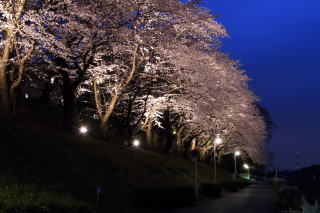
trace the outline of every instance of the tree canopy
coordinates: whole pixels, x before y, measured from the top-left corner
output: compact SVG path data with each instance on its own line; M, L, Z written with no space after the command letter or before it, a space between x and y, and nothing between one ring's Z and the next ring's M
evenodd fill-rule
M200 151L202 159L208 159L212 155L215 136L220 135L224 142L218 149L219 154L228 154L240 150L249 158L257 162L265 162L266 121L256 104L258 99L248 86L249 79L237 61L232 59L220 49L222 37L228 36L226 30L207 9L200 6L198 1L160 0L96 0L90 1L80 0L0 0L0 100L1 112L6 115L16 113L16 90L23 83L27 73L31 83L36 80L52 84L56 95L52 97L53 101L64 105L64 129L72 129L77 123L77 104L89 106L94 110L87 111L89 115L99 120L102 132L106 133L110 127L116 125L115 121L126 124L124 128L131 129L131 136L140 131L146 132L146 145L149 149L155 146L155 133L165 130L167 134L167 144L171 140L170 151L180 153L187 152L194 147Z

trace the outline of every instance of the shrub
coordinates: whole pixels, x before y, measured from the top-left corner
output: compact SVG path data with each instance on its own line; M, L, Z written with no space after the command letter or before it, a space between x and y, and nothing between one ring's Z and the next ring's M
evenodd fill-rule
M22 212L29 213L45 212L52 213L50 212L72 213L89 212L89 205L83 202L78 201L73 198L69 196L63 195L59 195L49 192L39 191L32 187L27 185L19 185L18 184L14 185L0 186L0 212L7 213L7 212L14 213Z
M284 211L293 210L300 210L301 194L298 189L298 187L291 187L286 186L286 187L280 187L277 193L277 204L280 209L280 210Z
M272 180L271 182L271 186L276 190L277 190L286 185L286 181L282 179L278 179L280 180L275 181L277 180Z

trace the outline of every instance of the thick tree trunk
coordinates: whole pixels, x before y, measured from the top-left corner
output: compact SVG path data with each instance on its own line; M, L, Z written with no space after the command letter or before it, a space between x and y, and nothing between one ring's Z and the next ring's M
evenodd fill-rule
M11 113L11 106L9 94L9 90L8 85L6 72L2 69L0 71L0 112L1 116L9 116Z
M102 118L101 121L101 127L103 131L107 131L108 127L108 123L109 119L111 116L117 104L120 97L117 93L116 95L113 96L109 106L108 107L106 112Z
M16 98L14 94L13 97L10 97L11 89L9 88L8 81L7 71L9 60L10 54L12 50L13 46L14 28L14 24L18 23L14 23L5 30L6 38L5 44L1 55L0 62L0 115L5 116L10 116L12 112L12 103L16 104L14 103L17 101L12 99ZM14 15L15 22L20 19L26 3L26 0L22 0L16 5L15 5L17 9L15 14Z
M53 87L51 83L47 82L46 81L44 86L43 91L39 100L44 103L48 103L46 104L50 103L50 94L53 90Z
M25 70L25 62L30 56L33 51L34 47L34 41L32 47L26 56L20 61L18 65L18 69L17 78L14 80L13 81L10 88L10 94L11 110L13 117L16 117L17 115L18 108L17 101L17 90L21 83L24 76Z
M152 119L149 119L148 122L146 132L146 138L148 149L149 147L151 148L153 144L153 138L152 123Z
M7 37L8 37L3 50L2 53L0 60L0 114L3 116L9 116L11 113L11 107L9 91L8 79L7 70L9 61L9 57L12 47L12 40L13 30L8 28L7 33Z
M75 107L76 102L75 99L75 92L73 88L65 88L63 96L64 98L63 120L63 129L67 131L72 131L76 128L75 127L76 110Z
M182 131L183 131L185 127L183 126L179 128L177 132L177 149L179 154L181 155L183 152L183 144Z
M63 95L64 104L63 109L63 129L66 131L73 131L75 128L76 108L75 110L76 104L76 97L75 92L76 88L74 86L71 82L69 76L67 72L62 71L59 73L61 73L63 81L63 87L62 85Z
M98 111L99 116L101 120L100 124L102 131L103 135L104 133L105 135L108 128L108 122L118 102L123 90L125 89L132 80L137 69L137 56L139 47L138 43L135 47L133 56L132 61L132 67L130 72L126 80L124 80L121 84L116 87L116 93L113 95L108 107L104 113L104 111L103 102L102 104L100 91L96 80L94 82L94 90L96 106Z

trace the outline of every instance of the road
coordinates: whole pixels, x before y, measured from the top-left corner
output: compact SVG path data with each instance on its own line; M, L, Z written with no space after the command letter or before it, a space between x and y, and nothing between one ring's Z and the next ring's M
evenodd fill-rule
M253 185L240 191L226 196L221 198L210 201L199 202L192 206L174 211L169 213L273 213L277 212L275 205L276 197L274 193L270 187L262 184Z

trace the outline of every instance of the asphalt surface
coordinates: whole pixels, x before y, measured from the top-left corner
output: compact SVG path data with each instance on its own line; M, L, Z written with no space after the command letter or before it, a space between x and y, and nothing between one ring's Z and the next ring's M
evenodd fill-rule
M215 199L211 201L207 201L199 202L192 206L174 211L170 211L170 213L274 213L278 212L275 206L276 196L273 191L269 186L262 184L253 185L240 191L226 196L221 198Z

